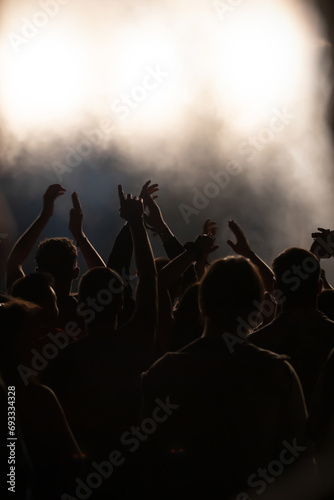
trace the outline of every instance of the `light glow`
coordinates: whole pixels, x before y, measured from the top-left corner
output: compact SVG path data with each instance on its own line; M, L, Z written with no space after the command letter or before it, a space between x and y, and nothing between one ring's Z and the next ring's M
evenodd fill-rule
M245 122L255 122L271 108L279 104L288 103L297 96L305 74L307 57L305 39L305 34L294 13L276 5L266 8L254 9L254 5L248 9L240 9L240 13L236 12L235 16L216 37L215 46L216 88L226 100L232 112L243 115Z
M37 40L32 41L21 52L7 56L2 89L4 110L10 123L14 120L24 126L37 126L60 120L65 118L82 104L87 83L87 79L82 62L74 45L62 37L42 37Z
M64 8L32 39L15 51L3 37L2 72L3 76L1 105L4 120L13 133L26 135L54 122L58 134L75 133L72 117L76 117L75 128L92 116L95 120L114 119L118 122L120 135L127 137L134 136L165 135L186 124L188 116L209 117L213 110L217 119L231 122L231 130L248 134L271 116L273 107L287 105L300 96L313 69L305 40L309 38L311 27L306 28L295 9L285 1L254 0L239 3L223 21L210 3L199 3L197 8L192 10L191 5L170 1L163 7L146 10L131 17L118 6L107 16L99 16L92 1L85 0L86 8L74 15L74 3L71 9ZM166 76L154 80L148 76L151 70L161 72ZM87 25L90 14L95 16L96 26L92 22ZM70 31L71 22L75 22L76 30ZM7 33L13 29L9 22Z

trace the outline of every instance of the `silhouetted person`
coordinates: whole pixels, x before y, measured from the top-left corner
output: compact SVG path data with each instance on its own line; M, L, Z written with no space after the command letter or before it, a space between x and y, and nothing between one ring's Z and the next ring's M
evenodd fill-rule
M135 297L135 308L134 313L128 322L119 327L118 318L123 306L124 283L121 277L114 271L105 267L91 269L82 276L78 286L79 298L78 313L85 318L89 335L65 350L59 364L55 363L54 371L51 375L50 385L59 397L81 448L87 455L89 460L100 461L106 459L112 450L124 447L121 441L121 435L137 422L140 406L140 373L149 367L155 359L155 339L157 316L157 287L156 270L152 251L144 224L142 200L129 195L125 198L120 186L120 215L128 221L131 234L138 279ZM139 489L138 479L131 482L126 479L133 464L133 458L128 456L125 465L114 473L104 488L117 495L124 494L130 488ZM97 494L102 495L102 489Z
M33 468L33 500L58 500L63 492L73 492L74 481L77 475L83 472L83 463L81 459L81 454L62 409L54 393L47 387L37 382L36 378L31 377L28 384L25 378L20 376L19 367L29 363L31 352L31 348L35 346L39 323L38 317L39 307L31 303L16 299L12 299L0 308L0 369L6 386L15 387L15 411L16 421Z
M83 215L78 195L74 192L72 196L73 207L70 211L69 228L76 242L75 246L70 239L64 237L50 238L42 241L37 248L36 255L37 271L49 273L55 278L54 288L57 295L59 311L58 326L66 330L66 323L74 320L83 331L84 325L75 314L77 303L71 292L72 282L78 277L80 270L77 265L78 246L80 248L87 264L88 268L99 266L105 266L104 262L88 240L83 230ZM43 207L40 214L14 245L9 255L6 267L6 286L8 291L15 280L25 276L22 266L32 250L53 214L55 200L67 191L58 184L48 186L43 198Z
M317 303L317 298L322 288L322 282L320 276L320 262L313 253L300 248L289 248L280 254L273 262L273 269L275 276L275 293L282 311L270 324L250 335L249 341L262 348L270 350L276 353L288 355L291 363L298 375L302 385L307 405L311 403L315 387L321 370L331 350L334 346L334 323L318 310Z
M175 353L168 353L155 363L142 375L143 419L159 416L155 432L147 439L146 464L148 492L153 493L158 488L166 494L177 494L179 498L188 497L192 494L207 494L219 486L219 496L226 499L229 494L237 494L246 486L250 475L280 456L285 443L295 439L302 446L307 415L303 396L297 376L285 358L245 343L230 341L236 336L240 318L245 320L253 310L253 301L262 301L264 290L262 280L250 261L242 257L229 257L213 262L200 282L199 291L199 306L204 319L204 331L202 337ZM168 417L163 419L158 410L161 401L168 406Z

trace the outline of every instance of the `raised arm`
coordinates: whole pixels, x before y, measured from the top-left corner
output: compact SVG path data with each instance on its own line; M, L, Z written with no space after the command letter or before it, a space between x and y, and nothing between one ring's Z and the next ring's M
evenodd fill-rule
M214 235L204 234L197 237L194 243L190 242L185 244L184 249L185 251L170 262L159 271L159 284L160 284L168 288L174 284L191 264L195 262L201 261L212 252L218 249L218 246L214 245L215 239Z
M76 242L82 253L87 265L89 269L96 267L106 267L105 263L94 247L91 244L83 231L83 215L81 205L78 196L75 191L72 195L72 199L73 207L70 211L69 228Z
M126 283L126 287L129 283L130 269L133 251L132 238L129 224L126 222L117 236L108 259L108 266L120 274ZM149 180L144 185L139 196L142 199L152 196L155 198L157 197L152 195L159 189L157 184L150 185L151 181Z
M49 185L43 197L43 207L41 213L31 225L17 241L11 251L6 266L6 287L8 291L15 280L24 277L23 265L40 236L53 214L54 208L54 203L56 198L64 194L66 190L59 184Z
M263 280L265 287L266 291L271 293L273 288L274 282L274 276L273 272L269 266L252 250L248 241L244 233L239 225L235 221L231 220L228 223L229 227L234 234L237 240L235 244L230 240L227 241L227 244L233 249L235 253L249 259L258 269Z
M107 266L112 269L116 271L124 280L124 275L129 276L130 272L130 268L133 251L132 239L129 224L126 222L121 229L117 236L115 240L110 254L108 259Z
M175 237L167 224L164 219L160 208L156 202L152 192L147 189L147 182L143 187L141 194L144 204L146 211L144 214L146 224L150 227L152 231L159 235L163 244L167 244L171 240L175 238ZM152 186L158 186L157 184ZM180 243L181 248L182 250L182 246Z
M207 265L208 255L213 251L210 247L209 252L210 253L204 253L199 260L197 260L195 264L195 268L198 279L199 280L202 278L205 273L205 270ZM209 219L207 219L204 224L203 227L203 232L204 236L206 234L211 236L215 240L218 228L216 222L212 221ZM218 247L214 248L217 249Z
M143 195L144 203L147 210L144 216L146 224L151 227L151 230L160 236L162 242L167 255L171 260L183 253L184 247L174 235L164 219L160 208L156 202L153 195L152 197L148 192L144 190ZM197 276L196 271L193 265L190 265L185 272L183 278L182 288L184 289L197 281Z
M136 292L136 303L135 312L130 322L132 327L138 327L143 329L147 337L153 340L156 328L157 320L157 276L153 253L144 223L144 208L142 199L128 194L125 198L123 190L120 184L118 190L120 201L120 216L128 222L130 228L133 244L134 254L137 272L138 280Z
M119 325L121 325L128 321L133 315L135 307L135 301L131 281L134 277L131 276L131 270L130 270L133 252L133 246L131 233L129 224L126 222L118 234L115 240L110 254L108 259L107 266L117 272L122 278L124 282L124 304L123 309L119 316ZM152 195L155 199L154 193L158 191L158 184L151 184L150 180L143 185L139 198L143 198Z
M200 262L207 258L207 256L219 247L214 245L215 239L213 235L202 235L197 237L195 243L186 243L184 252L176 257L160 270L158 277L159 309L159 316L157 340L157 344L160 356L164 354L170 349L170 341L174 319L173 312L173 306L169 291L172 286L175 285L189 266L196 262Z

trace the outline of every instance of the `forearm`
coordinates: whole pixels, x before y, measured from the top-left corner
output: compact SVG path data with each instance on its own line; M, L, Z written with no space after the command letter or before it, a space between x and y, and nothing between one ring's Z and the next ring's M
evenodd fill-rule
M49 220L51 216L46 216L45 214L41 213L15 244L9 255L6 265L6 290L9 291L13 283L18 279L24 276L22 266L32 250Z
M133 295L133 291L131 283L132 276L131 278L130 268L133 251L132 237L128 223L125 223L116 238L112 249L108 259L107 266L118 273L122 278L124 282L124 304L122 312L119 316L119 326L125 323L130 319L134 312L135 308L135 300Z
M258 269L264 283L265 289L267 292L271 293L274 283L274 274L272 270L255 252L251 251L247 257L248 257L251 261Z
M129 222L133 243L135 261L138 279L136 291L135 306L135 311L132 320L137 327L141 324L142 339L146 341L152 346L154 342L158 317L157 290L157 276L154 258L150 242L142 219L137 219Z
M189 250L185 250L185 251L176 257L161 270L158 275L159 287L163 286L167 288L171 287L183 274L196 259L195 253Z
M195 263L195 270L199 281L203 276L204 276L206 268L206 262L202 260L201 260Z
M124 274L128 276L130 273L130 268L133 251L133 246L131 234L130 229L128 224L126 223L121 230L117 236L113 246L112 250L108 259L108 267L114 270L120 274Z
M174 236L168 225L164 222L157 229L157 231L160 237L163 244L165 244L174 237Z
M136 263L137 274L139 278L144 278L148 276L156 276L156 270L153 253L146 229L144 225L143 219L136 218L129 221L129 224L132 237L135 261Z
M31 251L48 222L51 217L42 214L37 217L37 218L19 239L15 244L12 250L8 259L8 263L14 265L22 265L29 255Z
M173 314L173 306L170 295L168 291L165 286L158 282L158 322L156 336L156 342L157 356L160 357L170 350L171 346L171 339L173 328L174 319Z
M97 267L106 267L105 263L101 257L85 235L83 232L76 240L77 245L81 251L87 265L88 269L91 269Z

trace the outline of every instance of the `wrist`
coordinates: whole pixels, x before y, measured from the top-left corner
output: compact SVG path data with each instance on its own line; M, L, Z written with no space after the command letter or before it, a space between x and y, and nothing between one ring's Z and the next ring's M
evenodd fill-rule
M78 247L85 241L87 241L87 238L84 233L80 233L79 235L75 236L73 235L76 242L76 246Z
M160 235L161 234L165 232L168 228L167 224L163 221L162 221L157 225L152 226L152 225L147 223L145 219L145 224L147 228L148 229L149 229L153 232Z
M47 221L51 218L52 214L53 213L47 210L43 209L40 214L39 217L39 219Z
M129 226L135 226L143 222L143 215L134 215L132 216L127 218L126 220Z
M156 228L156 230L157 234L161 237L169 236L173 236L173 235L170 230L168 226L164 221L163 223Z
M245 252L244 258L245 257L249 259L249 260L253 261L257 259L257 254L256 256L255 252L250 249L249 251Z

